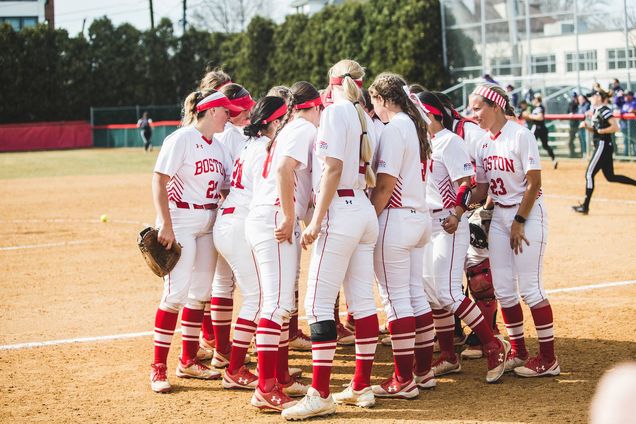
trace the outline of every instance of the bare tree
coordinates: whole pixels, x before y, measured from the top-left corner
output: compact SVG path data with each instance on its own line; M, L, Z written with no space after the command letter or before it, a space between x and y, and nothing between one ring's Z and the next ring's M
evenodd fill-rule
M238 32L245 30L251 19L255 16L261 16L270 17L271 13L271 1L261 0L202 0L194 9L192 16L194 24L199 27L214 31L229 33Z

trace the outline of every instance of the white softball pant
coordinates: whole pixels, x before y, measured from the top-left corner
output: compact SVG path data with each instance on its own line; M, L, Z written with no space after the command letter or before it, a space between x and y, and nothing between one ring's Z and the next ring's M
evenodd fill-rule
M374 253L374 264L375 274L379 284L379 290L383 305L389 322L401 318L418 316L431 311L427 296L424 291L423 276L424 245L431 239L431 219L428 211L418 211L406 208L387 208L378 216L379 226L379 234Z
M338 190L342 193L349 192L354 195L341 196L337 192L322 223L321 232L315 243L312 251L305 302L305 310L310 324L317 322L334 320L334 307L338 293L343 285L347 301L348 311L358 320L376 313L373 291L374 278L373 261L373 253L378 234L378 221L373 207L362 190Z
M260 274L263 301L260 316L281 325L290 318L291 314L295 309L295 286L298 263L298 252L299 234L297 226L294 231L293 243L286 242L278 243L273 235L277 225L281 222L283 215L279 207L273 206L261 206L251 209L245 223L245 232L248 243L255 255L257 261Z
M495 294L503 308L508 308L520 303L519 295L530 308L547 298L542 281L543 259L547 241L547 213L541 197L535 203L524 225L525 236L531 245L522 244L523 252L516 256L510 246L510 231L514 217L517 213L518 207L506 208L495 206L489 233L489 240L490 264Z
M217 259L217 252L214 245L212 229L217 215L216 210L178 209L170 209L172 224L176 240L182 247L181 256L174 269L164 277L164 290L161 304L174 310L186 305L192 309L203 309L204 303L209 302L212 286L212 281ZM161 227L162 223L158 221L156 226Z
M433 309L444 309L454 313L465 297L462 288L463 282L464 264L470 240L468 220L463 216L455 233L449 234L442 228L442 223L450 214L450 208L435 212L431 211L432 225L432 233L431 242L424 247L424 268L423 273L425 290Z
M219 256L217 260L212 288L212 297L231 299L232 300L235 286L235 276L230 265L223 256Z
M235 276L237 285L241 293L242 301L238 317L255 323L259 317L262 299L260 278L256 258L247 242L245 234L245 221L248 214L248 209L242 207L222 208L213 231L216 247L220 255L216 271L217 275L219 271L220 258L224 258L230 269L230 273ZM218 281L215 274L213 290L213 296Z

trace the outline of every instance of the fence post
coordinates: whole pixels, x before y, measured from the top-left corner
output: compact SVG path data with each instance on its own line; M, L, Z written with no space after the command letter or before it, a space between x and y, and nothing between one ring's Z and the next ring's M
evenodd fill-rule
M139 105L136 105L136 120L137 120L141 117L140 113L140 109Z
M94 126L94 109L91 105L90 110L90 120L91 126Z

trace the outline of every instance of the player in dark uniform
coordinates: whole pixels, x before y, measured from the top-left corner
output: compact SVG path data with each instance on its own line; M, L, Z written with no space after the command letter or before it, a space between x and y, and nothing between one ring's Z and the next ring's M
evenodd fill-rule
M608 94L603 91L594 91L588 95L594 109L591 125L585 121L582 122L581 126L593 132L593 141L595 149L586 172L586 195L584 203L578 206L573 206L574 211L584 214L588 214L590 202L594 188L594 178L598 171L602 170L604 176L610 182L616 182L636 186L636 180L630 178L622 175L618 175L614 174L613 161L613 154L614 144L612 140L612 134L620 131L618 120L614 118L612 110L607 104Z
M552 161L554 169L556 169L558 165L553 149L548 145L548 130L545 123L545 115L546 111L543 105L541 95L535 95L532 102L533 106L531 112L526 112L522 115L528 122L530 128L534 127L534 134L536 138L540 140L543 147L546 150Z

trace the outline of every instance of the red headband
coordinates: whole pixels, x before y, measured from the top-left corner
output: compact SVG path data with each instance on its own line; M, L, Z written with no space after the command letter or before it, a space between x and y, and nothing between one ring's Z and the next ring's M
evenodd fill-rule
M267 118L262 120L262 124L266 124L270 123L286 114L288 110L288 108L287 104L283 104L281 107L274 112Z
M250 110L255 104L254 100L252 99L251 95L247 94L247 95L233 99L229 100L233 105L238 107L242 109L242 111L246 110ZM231 116L233 117L237 116L242 112L231 112Z
M345 77L344 76L342 77L330 77L329 83L332 85L342 85L342 83ZM355 79L353 80L359 88L362 88L363 84L363 80L361 79ZM349 77L353 79L350 75Z
M206 97L197 103L196 108L197 112L202 112L209 109L218 107L222 107L232 112L240 112L242 109L232 104L228 98L220 92L214 92L214 93Z
M323 105L323 103L321 98L320 96L316 98L297 105L296 104L294 108L297 110L306 109L317 106Z
M423 105L427 110L430 113L437 116L443 116L443 114L440 110L429 104L423 103Z

